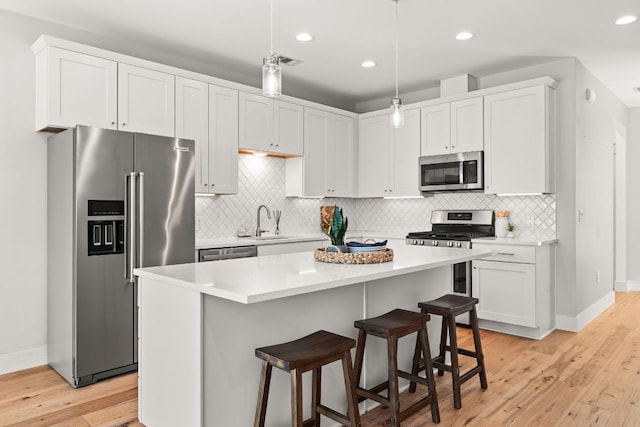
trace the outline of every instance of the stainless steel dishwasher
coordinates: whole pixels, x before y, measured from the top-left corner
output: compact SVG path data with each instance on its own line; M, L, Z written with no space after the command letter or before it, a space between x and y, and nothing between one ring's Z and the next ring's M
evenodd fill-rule
M248 246L228 247L218 248L200 249L198 258L199 262L223 260L239 258L257 257L257 246L253 245Z

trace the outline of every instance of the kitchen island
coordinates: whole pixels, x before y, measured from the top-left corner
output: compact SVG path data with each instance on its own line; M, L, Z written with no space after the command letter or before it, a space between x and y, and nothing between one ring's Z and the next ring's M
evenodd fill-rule
M388 263L361 265L328 264L314 261L312 252L138 269L139 343L139 420L149 426L247 426L253 423L261 363L254 355L254 348L295 339L321 329L356 338L357 334L352 324L356 320L379 315L394 308L416 310L417 302L436 298L451 291L451 265L491 255L488 250L418 247L393 244L394 260ZM274 370L267 414L267 425L289 425L289 375ZM368 342L363 379L368 385L381 381L386 373L386 348L383 342L373 339ZM341 368L336 363L323 370L324 402L340 411L345 407ZM415 342L408 338L399 343L399 362L401 369L409 366ZM428 326L431 343L438 343L439 322L434 319ZM310 400L309 384L305 383L305 402Z

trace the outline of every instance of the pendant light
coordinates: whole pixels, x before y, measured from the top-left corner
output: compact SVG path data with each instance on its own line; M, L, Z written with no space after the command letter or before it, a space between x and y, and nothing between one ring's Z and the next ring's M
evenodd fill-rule
M404 124L404 107L402 99L399 98L398 85L398 0L391 0L395 2L395 97L391 98L390 115L390 123L393 128L401 128Z
M270 55L263 58L262 81L263 95L269 97L276 97L280 96L282 91L281 72L280 59L273 49L273 0L270 0Z

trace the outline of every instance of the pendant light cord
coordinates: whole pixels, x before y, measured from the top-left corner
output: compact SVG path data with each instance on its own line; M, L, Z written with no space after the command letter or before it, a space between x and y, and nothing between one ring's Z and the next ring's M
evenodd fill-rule
M393 0L395 3L395 97L398 98L398 62L398 0Z
M274 51L273 50L273 0L270 0L270 55L273 55Z

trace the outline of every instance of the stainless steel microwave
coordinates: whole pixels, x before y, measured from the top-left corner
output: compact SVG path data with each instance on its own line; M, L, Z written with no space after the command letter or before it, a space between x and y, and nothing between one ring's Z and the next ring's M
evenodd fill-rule
M426 192L472 191L480 191L484 189L483 154L482 150L481 151L468 152L429 156L424 156L419 158L420 178L420 192Z

